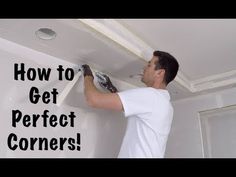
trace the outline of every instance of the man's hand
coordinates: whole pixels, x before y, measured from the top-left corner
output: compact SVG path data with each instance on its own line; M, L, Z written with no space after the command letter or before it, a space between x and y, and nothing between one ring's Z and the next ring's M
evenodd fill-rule
M106 75L102 73L97 72L96 75L97 76L99 85L103 88L108 90L112 93L116 93L118 91L114 85L112 83L109 77Z
M82 65L84 77L87 76L91 76L93 79L94 77L90 68L89 65L85 64L83 65Z
M122 111L123 109L122 103L119 97L115 92L117 92L117 90L112 84L108 76L104 76L104 74L100 74L100 79L96 72L96 74L99 83L103 88L108 89L108 90L113 93L103 93L98 90L95 86L93 82L94 77L90 68L88 65L82 65L82 67L84 74L84 92L88 105L89 105L96 108L108 109L113 110ZM87 77L90 76L92 77Z

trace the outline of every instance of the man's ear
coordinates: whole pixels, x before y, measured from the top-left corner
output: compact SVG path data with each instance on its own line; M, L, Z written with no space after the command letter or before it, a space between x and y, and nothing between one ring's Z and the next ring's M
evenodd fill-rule
M160 76L161 74L164 78L165 74L165 69L160 69Z
M157 71L156 69L155 76L156 77L158 77L163 76L163 78L165 74L165 70L163 69L158 69Z

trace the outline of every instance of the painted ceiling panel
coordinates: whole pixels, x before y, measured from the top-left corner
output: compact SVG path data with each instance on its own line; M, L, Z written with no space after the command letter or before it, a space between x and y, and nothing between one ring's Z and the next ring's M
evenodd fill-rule
M173 54L179 60L182 71L190 80L194 80L209 76L226 72L236 69L236 19L150 19L152 20L144 19L124 19L118 21L127 27L131 31L139 36L155 49L167 51Z

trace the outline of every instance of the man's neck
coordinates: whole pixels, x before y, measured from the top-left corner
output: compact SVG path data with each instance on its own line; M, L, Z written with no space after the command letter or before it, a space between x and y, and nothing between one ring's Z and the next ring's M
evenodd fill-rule
M157 83L154 83L151 87L158 89L161 89L166 90L166 85L165 84L156 82Z

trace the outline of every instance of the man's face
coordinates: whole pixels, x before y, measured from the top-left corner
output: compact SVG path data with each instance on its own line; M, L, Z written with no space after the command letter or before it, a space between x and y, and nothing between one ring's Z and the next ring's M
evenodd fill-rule
M148 86L153 84L155 77L156 72L155 67L155 65L156 67L155 62L158 61L158 57L157 56L153 56L152 58L143 69L143 76L141 80L144 83Z

